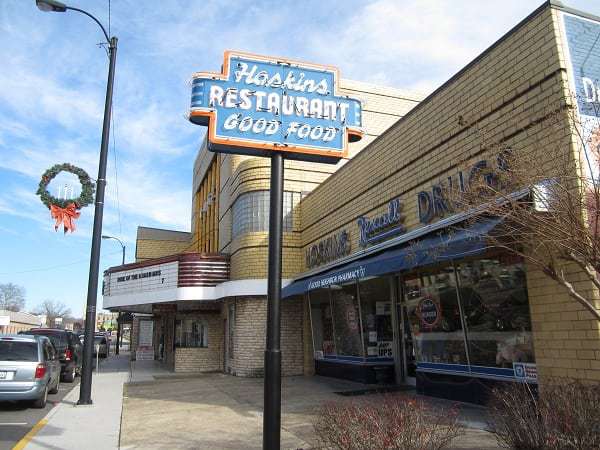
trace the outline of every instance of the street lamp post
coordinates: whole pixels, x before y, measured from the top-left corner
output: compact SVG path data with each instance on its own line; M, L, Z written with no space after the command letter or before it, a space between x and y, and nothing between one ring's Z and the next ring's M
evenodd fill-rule
M117 334L115 352L116 355L119 355L120 338L121 330L121 325L120 321L121 317L121 313L122 312L118 311L117 322ZM125 254L126 248L123 242L119 239L115 237L106 235L101 235L102 239L112 239L118 241L122 248L122 265L126 264L125 263Z
M101 238L104 239L112 239L118 241L122 248L122 265L126 264L125 263L125 257L126 247L123 242L119 239L115 237L107 235L102 235Z
M106 172L113 90L117 43L117 37L109 37L104 27L94 16L83 10L69 6L54 0L36 0L36 5L40 10L50 12L64 12L70 10L79 12L89 17L99 25L108 43L109 61L109 67L105 101L103 124L96 191L95 208L88 285L85 326L83 363L80 387L80 395L77 405L88 405L92 404L91 394L94 333L95 328L97 296L103 213L104 197L106 181Z

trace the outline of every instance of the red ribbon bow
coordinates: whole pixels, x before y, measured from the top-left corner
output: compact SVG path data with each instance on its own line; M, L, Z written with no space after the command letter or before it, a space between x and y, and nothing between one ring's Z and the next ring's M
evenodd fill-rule
M53 204L50 205L51 217L56 220L54 227L56 232L61 223L62 223L64 227L64 234L68 231L74 232L76 227L74 223L75 219L79 218L80 214L76 207L75 203L70 203L64 208L62 208Z

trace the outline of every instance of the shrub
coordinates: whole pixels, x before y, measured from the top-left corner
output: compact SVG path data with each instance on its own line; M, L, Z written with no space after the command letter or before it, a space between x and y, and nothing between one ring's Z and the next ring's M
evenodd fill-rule
M346 403L334 402L326 403L317 414L314 427L318 439L323 448L341 450L437 450L446 447L454 439L462 433L462 429L457 420L458 412L456 408L444 411L431 409L421 400L410 399L397 395L386 395L375 400L355 401Z
M542 387L539 397L526 383L516 383L510 386L494 390L492 402L490 406L490 427L500 445L511 449L552 450L588 450L600 448L600 385L590 385L579 382L562 382L554 381Z

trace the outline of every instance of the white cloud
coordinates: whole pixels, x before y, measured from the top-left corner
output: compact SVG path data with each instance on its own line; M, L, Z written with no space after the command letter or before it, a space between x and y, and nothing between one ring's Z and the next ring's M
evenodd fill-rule
M377 83L388 84L401 88L431 91L470 61L535 8L539 2L510 0L503 2L502 7L493 2L422 0L395 1L391 0L379 0L369 3L346 20L326 30L311 30L309 44L316 58L340 66L344 77ZM336 36L335 42L330 46L326 36Z

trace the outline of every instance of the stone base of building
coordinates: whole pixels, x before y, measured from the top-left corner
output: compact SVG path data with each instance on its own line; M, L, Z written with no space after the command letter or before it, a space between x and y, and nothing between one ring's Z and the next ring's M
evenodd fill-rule
M147 357L163 362L166 368L177 373L202 373L219 371L242 377L264 377L264 356L266 336L267 297L238 297L203 305L196 310L185 309L180 311L177 304L165 304L155 305L152 317L135 318L133 328L133 359L137 356L135 351L140 345L140 330L147 329L143 339L152 341ZM310 374L314 372L308 313L302 298L286 300L282 302L282 323L286 324L281 333L282 365L282 376L289 376ZM145 327L139 325L144 321L152 321L152 328L147 322ZM305 351L310 357L310 361L306 362Z

